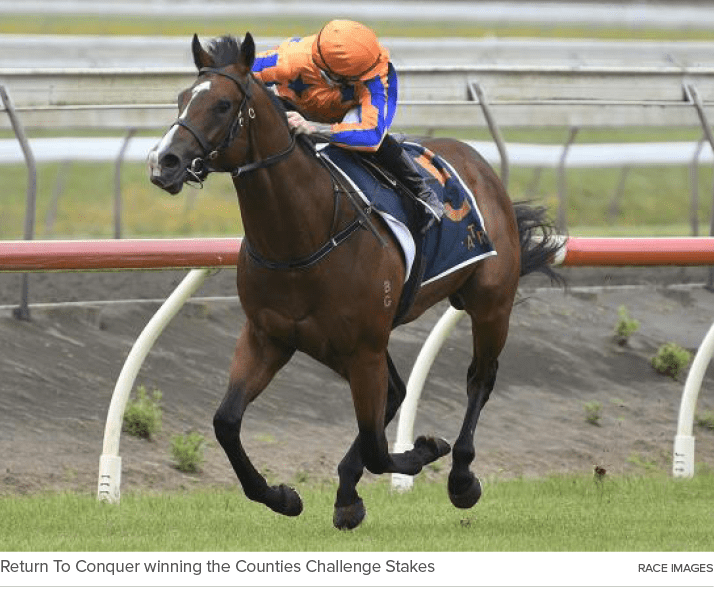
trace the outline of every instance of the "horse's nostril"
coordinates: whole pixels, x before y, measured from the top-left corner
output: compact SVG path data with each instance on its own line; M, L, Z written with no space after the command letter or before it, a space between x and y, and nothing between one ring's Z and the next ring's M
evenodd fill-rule
M173 169L177 168L180 164L180 159L175 155L170 153L163 156L160 161L160 167L167 169Z

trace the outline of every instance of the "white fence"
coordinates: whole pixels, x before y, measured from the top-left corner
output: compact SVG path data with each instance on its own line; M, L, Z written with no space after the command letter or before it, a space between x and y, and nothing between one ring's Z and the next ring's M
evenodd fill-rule
M429 66L538 65L579 67L588 66L625 67L714 67L714 58L711 41L672 41L506 38L419 38L385 37L381 41L390 50L390 58L399 72L403 66ZM0 68L176 68L193 66L189 37L71 35L0 35ZM255 37L258 52L276 46L283 39ZM246 31L236 31L240 37Z
M697 142L683 142L673 142L573 144L569 148L567 162L568 168L609 168L631 166L670 165L690 165L695 161L701 164L714 164L714 158L711 147ZM159 136L149 137L133 137L128 140L121 137L71 137L30 139L30 143L36 162L52 162L73 161L100 162L115 161L123 151L123 161L144 162L149 151L159 140ZM509 163L516 166L540 168L557 168L561 163L563 146L555 144L544 145L516 143L509 143L507 147ZM0 164L22 164L25 160L21 147L15 139L0 139ZM494 166L501 165L501 156L495 144L490 141L466 141Z
M714 67L639 67L502 65L480 66L404 66L400 73L400 107L395 119L396 128L460 128L487 124L483 106L488 106L499 126L580 126L619 127L623 126L694 127L700 123L692 98L684 87L694 87L704 109L714 105ZM195 68L154 69L84 68L70 69L0 69L0 85L5 86L25 127L161 128L175 118L177 93L195 80ZM0 120L0 128L9 128L9 120L3 116Z

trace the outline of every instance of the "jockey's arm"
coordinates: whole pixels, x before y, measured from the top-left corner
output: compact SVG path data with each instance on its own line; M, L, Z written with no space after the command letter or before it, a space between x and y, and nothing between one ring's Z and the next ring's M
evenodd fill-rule
M329 125L307 121L299 114L295 112L288 113L288 121L291 127L299 133L319 134L330 142L349 149L367 151L375 151L379 148L392 120L397 99L396 82L391 76L379 76L368 81L356 85L353 90L358 94L359 106L350 110L340 123Z

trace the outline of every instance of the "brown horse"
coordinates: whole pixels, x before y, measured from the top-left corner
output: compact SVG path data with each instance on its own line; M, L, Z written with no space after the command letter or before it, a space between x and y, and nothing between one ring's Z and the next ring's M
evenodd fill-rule
M149 155L150 181L173 195L188 181L201 181L212 170L232 173L245 231L237 269L237 288L247 320L237 341L228 390L214 417L215 433L249 498L263 503L278 513L295 516L302 512L302 501L295 490L285 485L269 486L245 453L240 436L244 411L298 349L333 369L349 382L359 434L338 467L339 479L333 524L340 529L355 528L366 514L356 488L365 467L372 472L416 474L427 464L452 451L443 439L419 437L410 451L390 454L384 427L394 416L405 395L405 387L390 358L387 348L397 306L384 296L386 288L394 301L399 300L405 280L405 263L399 246L378 215L358 208L334 182L330 172L310 148L292 137L281 103L250 73L256 49L249 33L241 44L231 36L216 39L205 49L194 35L192 48L198 75L196 82L179 96L179 118ZM497 254L467 266L422 287L402 323L410 322L444 298L468 312L472 322L473 358L467 373L467 406L462 428L453 448L447 494L457 508L471 508L481 496L480 482L469 470L475 454L473 437L480 413L494 386L499 356L506 341L512 307L520 276L538 270L554 276L547 263L559 246L541 209L521 204L514 207L497 175L472 148L456 140L436 139L424 144L449 161L476 197Z

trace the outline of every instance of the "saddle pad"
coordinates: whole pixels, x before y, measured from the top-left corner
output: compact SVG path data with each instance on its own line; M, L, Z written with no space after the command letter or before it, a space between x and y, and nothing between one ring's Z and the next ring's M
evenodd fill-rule
M416 163L419 171L445 205L445 214L440 223L434 223L424 237L422 254L426 257L422 285L438 279L461 268L497 253L486 233L482 216L473 194L461 179L455 169L445 160L419 144L404 141L402 146ZM320 149L320 155L335 165L359 195L385 218L404 252L407 263L407 278L412 266L415 249L413 238L408 228L408 219L400 197L396 192L375 178L352 153L336 146L328 145Z

